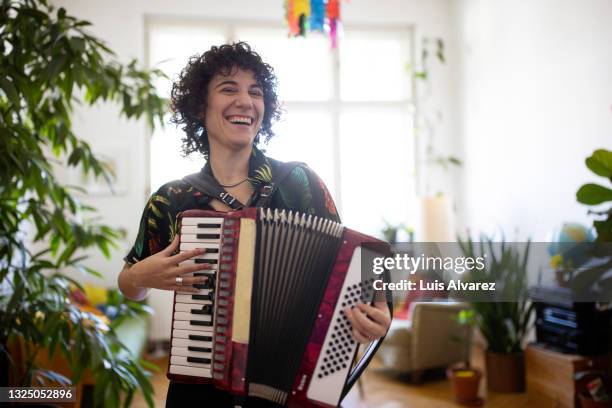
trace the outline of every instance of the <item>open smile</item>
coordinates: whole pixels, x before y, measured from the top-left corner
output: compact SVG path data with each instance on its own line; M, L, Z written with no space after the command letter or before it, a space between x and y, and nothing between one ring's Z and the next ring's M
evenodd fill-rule
M245 126L251 126L254 122L254 118L249 116L237 115L231 115L224 118L234 125Z

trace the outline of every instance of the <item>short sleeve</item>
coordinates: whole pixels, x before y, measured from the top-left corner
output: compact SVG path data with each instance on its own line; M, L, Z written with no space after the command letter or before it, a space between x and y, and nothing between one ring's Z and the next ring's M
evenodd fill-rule
M333 200L325 184L318 175L308 167L304 165L300 165L293 169L285 181L279 187L279 193L281 197L287 204L291 208L307 214L311 214L338 222L340 222L340 218Z
M176 233L176 216L177 212L171 202L169 195L169 190L167 186L162 186L158 191L152 194L145 207L140 221L138 234L134 244L128 254L124 257L124 261L130 264L138 262L160 251L168 246L172 241Z

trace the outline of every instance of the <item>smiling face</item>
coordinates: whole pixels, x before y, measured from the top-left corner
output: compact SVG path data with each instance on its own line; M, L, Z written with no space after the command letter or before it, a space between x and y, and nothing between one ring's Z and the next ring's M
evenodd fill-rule
M216 74L208 84L207 101L205 116L205 122L211 151L221 147L235 151L250 149L259 130L264 116L264 98L262 89L255 79L252 72L239 69L232 69L228 75Z

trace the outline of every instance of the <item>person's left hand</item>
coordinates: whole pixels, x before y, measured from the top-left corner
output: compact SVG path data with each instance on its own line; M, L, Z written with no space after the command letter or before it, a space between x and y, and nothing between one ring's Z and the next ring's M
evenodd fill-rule
M367 305L363 303L358 303L355 307L343 309L352 326L352 333L355 340L360 343L367 343L377 339L385 335L389 328L391 321L390 312L386 302L375 302L373 306Z

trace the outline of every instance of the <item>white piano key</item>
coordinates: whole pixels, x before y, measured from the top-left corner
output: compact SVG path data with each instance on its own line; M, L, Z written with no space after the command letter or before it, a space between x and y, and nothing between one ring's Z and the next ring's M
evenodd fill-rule
M204 310L202 306L210 306L208 305L187 304L185 303L176 303L174 308L175 312L191 312L194 310L199 310L197 311ZM207 315L212 314L213 311L211 307L207 307L212 310L209 311L211 312L205 313ZM205 315L203 314L197 314L200 315Z
M213 249L219 249L220 240L204 240L196 242L181 242L180 247L180 251L186 251L195 249L199 248L208 249L208 248Z
M212 378L211 368L206 368L194 367L178 365L171 364L169 372L172 374L192 376L210 378Z
M224 218L218 217L184 217L183 219L182 217L181 225L187 225L208 224L215 224L222 225L224 221Z
M216 280L216 275L217 271L213 269L204 269L204 270L187 273L180 275L184 278L191 278L196 277L213 279L212 280L214 283Z
M173 329L173 337L176 341L176 339L185 339L191 341L196 341L211 342L213 338L212 334L195 333L185 330ZM208 340L197 340L200 338L205 338Z
M212 304L212 301L208 299L194 299L191 293L189 294L181 294L184 292L177 292L176 299L176 303L183 303L194 304L205 305Z
M206 239L200 235L221 235L222 228L200 228L188 226L181 228L181 242L200 242L201 239Z
M199 295L206 296L210 295L211 291L211 289L200 289L198 290L193 292L189 291L176 291L177 294L184 295L188 294L195 295Z
M197 259L208 260L219 261L219 254L217 253L206 253L204 254L195 256L186 260L181 262L180 264L187 263L195 263L196 258ZM185 252L187 251L183 251L181 252Z
M171 355L174 356L196 357L201 358L212 359L212 353L210 352L204 352L189 350L185 347L172 347L171 350Z
M192 331L207 332L212 333L214 329L214 326L207 326L195 325L191 324L189 320L175 320L173 326L173 328L178 329L180 329Z
M188 362L186 356L176 356L172 355L170 363L173 364L194 367L206 368L210 368L212 364L208 363Z
M203 228L196 226L182 226L181 230L180 230L182 235L187 235L208 234L220 234L222 229L221 227Z
M212 322L212 316L208 315L196 314L188 312L176 312L176 310L174 316L175 320L191 320L203 322Z
M205 341L191 340L188 338L182 338L174 337L172 340L172 347L182 347L186 348L188 347L192 347L213 348L213 341Z

